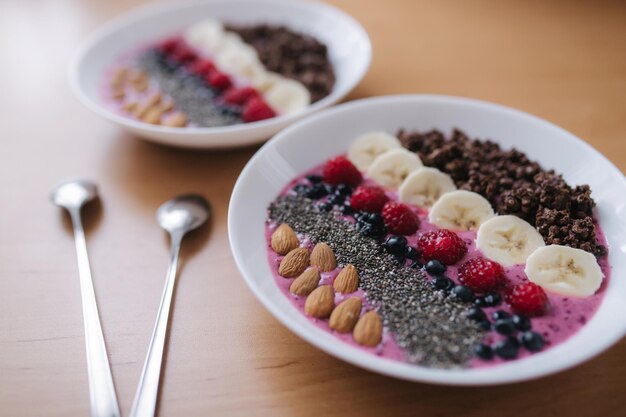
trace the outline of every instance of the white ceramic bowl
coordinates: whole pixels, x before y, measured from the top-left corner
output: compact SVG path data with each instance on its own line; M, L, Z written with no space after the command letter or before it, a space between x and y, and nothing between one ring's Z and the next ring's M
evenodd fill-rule
M197 148L230 148L260 143L295 121L313 112L332 105L342 99L356 86L366 73L371 60L371 45L367 34L360 24L347 14L333 7L318 2L280 0L209 0L200 2L176 2L152 5L134 10L108 23L85 41L76 54L70 66L70 83L76 95L91 110L139 136L153 141L180 147ZM101 97L100 88L105 69L113 63L118 56L134 46L158 41L195 23L209 17L231 23L242 24L265 23L283 24L294 30L312 35L327 45L336 77L336 83L331 94L297 114L282 116L263 121L226 127L204 128L173 128L151 125L116 114L105 106Z
M494 104L462 98L426 95L411 95L374 98L351 102L326 111L298 123L278 134L261 148L243 170L234 188L229 209L229 235L234 258L247 284L270 312L291 330L310 343L335 356L360 367L403 379L441 384L478 385L505 383L534 378L566 369L593 357L620 339L626 332L626 321L619 319L626 316L626 243L626 180L620 171L592 147L570 133L546 121L520 111ZM547 168L555 168L571 184L590 183L598 208L599 219L609 243L612 274L604 299L597 313L581 330L567 341L543 352L498 366L480 369L454 370L430 369L377 357L346 344L313 324L299 312L278 288L268 266L264 228L268 205L290 179L335 155L345 152L353 139L364 132L378 130L394 133L400 128L424 130L436 128L448 133L454 126L462 129L472 137L495 140L505 148L516 147Z

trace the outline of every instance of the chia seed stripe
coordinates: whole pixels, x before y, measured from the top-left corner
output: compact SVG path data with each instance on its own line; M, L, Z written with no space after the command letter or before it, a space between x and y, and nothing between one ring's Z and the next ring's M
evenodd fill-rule
M306 235L315 242L326 242L333 250L340 265L353 264L359 272L360 288L364 290L367 301L376 308L386 326L392 333L397 344L406 351L409 362L429 367L448 368L467 366L468 361L473 357L472 347L482 339L484 333L465 314L466 306L434 288L425 278L423 271L398 265L393 256L386 253L376 241L358 233L353 225L340 218L337 212L323 212L317 209L312 200L303 197L290 195L277 198L269 207L269 218L279 223L287 223L298 233Z

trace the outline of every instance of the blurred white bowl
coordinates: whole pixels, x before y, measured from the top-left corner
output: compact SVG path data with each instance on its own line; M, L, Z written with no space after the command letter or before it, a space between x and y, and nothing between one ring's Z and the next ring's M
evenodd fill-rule
M570 133L540 118L506 107L475 100L433 95L408 95L373 98L350 102L308 118L279 133L260 149L244 168L234 188L229 209L229 237L234 258L245 280L256 296L275 317L303 339L334 356L367 369L407 380L456 385L481 385L506 383L539 377L566 369L589 359L618 341L626 332L626 321L619 319L626 316L626 205L626 180L621 172L596 150ZM589 184L592 188L600 222L609 244L609 261L613 269L604 298L597 312L582 329L565 342L532 356L491 367L455 370L431 369L379 357L347 344L317 326L297 310L278 287L268 265L265 226L268 205L290 180L337 154L344 153L354 138L368 131L381 130L394 134L401 128L423 130L438 129L448 133L456 127L462 129L470 136L493 140L507 149L516 147L547 168L559 171L570 184Z
M347 14L333 7L318 2L281 0L208 0L210 1L156 4L134 10L109 22L88 38L77 52L70 66L70 82L73 90L83 104L98 114L143 138L168 145L191 148L232 148L262 142L295 121L313 112L332 105L346 96L359 82L367 72L371 59L371 45L367 34L360 24ZM330 57L336 76L336 82L331 94L308 107L305 111L257 122L223 127L174 128L148 124L116 114L105 105L100 88L106 68L115 62L121 54L138 45L156 42L193 24L209 17L230 23L241 24L267 23L282 24L294 30L311 35L327 45Z

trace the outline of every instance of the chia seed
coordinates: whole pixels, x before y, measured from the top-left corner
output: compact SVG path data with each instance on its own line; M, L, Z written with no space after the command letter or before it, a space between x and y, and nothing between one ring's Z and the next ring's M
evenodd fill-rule
M353 264L359 272L360 288L364 290L366 299L380 314L386 327L391 331L398 346L406 351L409 362L429 367L446 368L466 366L469 359L473 357L473 346L480 342L484 334L475 323L466 317L466 306L445 292L436 290L425 278L421 270L398 265L393 256L385 252L375 240L361 235L352 224L341 218L337 211L325 212L319 210L309 198L290 195L277 198L269 207L269 218L279 223L287 223L297 232L305 235L315 242L326 242L334 252L339 265Z

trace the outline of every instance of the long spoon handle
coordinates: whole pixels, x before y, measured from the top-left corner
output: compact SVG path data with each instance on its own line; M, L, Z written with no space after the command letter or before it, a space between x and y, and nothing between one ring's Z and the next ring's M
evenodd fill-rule
M79 273L84 324L91 412L91 417L120 417L120 413L101 327L92 279L88 256L85 236L80 216L80 209L70 211L74 231Z
M171 257L165 285L154 329L152 335L147 355L131 411L130 417L153 417L155 413L165 340L167 333L168 321L175 282L178 268L180 247L182 236L173 235L172 240Z

